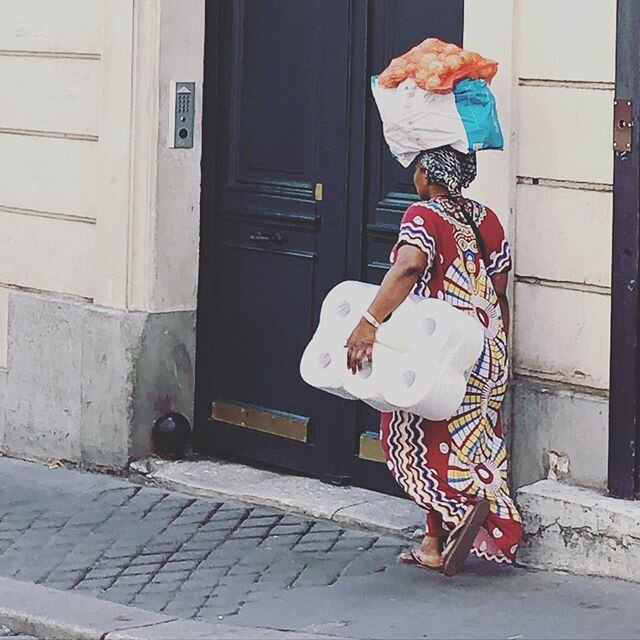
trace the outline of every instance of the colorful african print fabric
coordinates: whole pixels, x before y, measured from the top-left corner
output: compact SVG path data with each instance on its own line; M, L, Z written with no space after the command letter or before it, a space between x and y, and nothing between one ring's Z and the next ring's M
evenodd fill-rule
M402 220L398 242L390 258L394 262L399 246L410 244L427 254L428 266L413 293L423 297L436 297L477 318L485 328L485 344L483 352L470 376L464 401L454 416L449 421L433 422L405 412L382 415L381 438L389 469L405 492L427 512L426 534L433 536L445 536L455 529L468 508L482 497L490 502L490 515L476 538L472 552L479 557L502 563L513 562L522 534L521 518L509 493L507 482L507 454L502 430L501 409L507 388L509 366L506 336L498 300L491 278L511 269L510 249L502 226L494 212L480 204L463 198L442 197L410 206ZM484 244L485 256L481 256L473 229L466 221L462 206L477 225Z

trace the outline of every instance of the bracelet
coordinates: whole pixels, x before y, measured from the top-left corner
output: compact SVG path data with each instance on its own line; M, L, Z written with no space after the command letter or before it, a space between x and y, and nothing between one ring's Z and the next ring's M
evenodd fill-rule
M380 328L382 323L377 320L369 311L365 311L364 315L363 313L363 318L376 329Z

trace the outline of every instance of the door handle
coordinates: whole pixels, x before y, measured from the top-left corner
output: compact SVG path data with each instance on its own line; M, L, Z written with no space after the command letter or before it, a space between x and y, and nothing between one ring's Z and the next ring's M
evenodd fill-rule
M279 245L283 242L284 238L279 232L275 232L267 234L261 231L252 234L249 238L250 242L261 243L271 243Z

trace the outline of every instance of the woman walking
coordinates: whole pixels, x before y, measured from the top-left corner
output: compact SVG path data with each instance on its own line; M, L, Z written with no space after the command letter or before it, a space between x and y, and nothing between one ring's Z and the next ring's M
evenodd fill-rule
M401 561L453 575L459 571L469 553L500 563L512 563L522 535L521 518L507 490L507 456L502 430L501 409L508 383L507 337L509 329L509 310L506 294L511 261L509 248L502 225L492 210L461 195L476 176L476 158L444 147L420 154L413 179L421 201L409 207L402 220L398 241L391 255L392 264L373 303L348 340L348 366L355 373L366 360L371 362L377 327L412 293L422 297L438 298L477 318L485 328L485 348L470 377L464 402L449 421L433 422L402 411L381 415L381 438L389 469L403 490L426 512L425 536L420 546L401 555Z

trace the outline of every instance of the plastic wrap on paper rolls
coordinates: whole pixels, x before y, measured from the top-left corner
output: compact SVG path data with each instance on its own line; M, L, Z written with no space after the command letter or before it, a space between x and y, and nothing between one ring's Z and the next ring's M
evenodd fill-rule
M378 286L350 281L340 284L328 294L323 305L319 327L303 356L300 368L303 379L312 386L343 398L361 400L380 411L404 410L431 420L446 420L454 414L464 399L468 377L484 348L484 329L476 319L440 300L409 297L377 332L372 363L365 363L362 371L352 374L347 368L345 342L378 291Z
M415 351L419 351L427 360L437 360L445 367L458 371L467 371L475 364L482 353L484 346L484 330L475 317L467 314L456 309L445 301L436 299L425 299L416 307L410 330Z
M347 338L353 330L375 297L378 288L373 285L351 281L346 281L333 288L324 299L321 310L320 321L322 327L329 331L334 332Z
M320 324L323 333L331 333L346 340L371 304L378 291L379 287L375 285L356 281L346 281L333 288L326 297L323 303L320 316ZM378 332L377 337L378 342L388 347L402 351L408 350L406 326L412 316L411 310L421 299L415 296L409 296L400 306L393 315L392 321L385 322Z
M311 386L345 399L356 399L356 397L348 393L344 388L344 382L349 372L347 368L347 350L334 335L317 333L304 352L300 367L301 376L305 382Z
M365 363L362 369L355 374L348 372L344 382L346 390L352 395L377 410L383 412L390 412L394 410L393 406L389 404L385 398L385 390L389 385L390 377L395 369L399 353L380 344L374 345L372 363Z
M399 355L390 372L384 399L395 408L435 421L445 420L453 416L462 403L466 392L467 380L463 372L436 366L427 360L418 352Z

